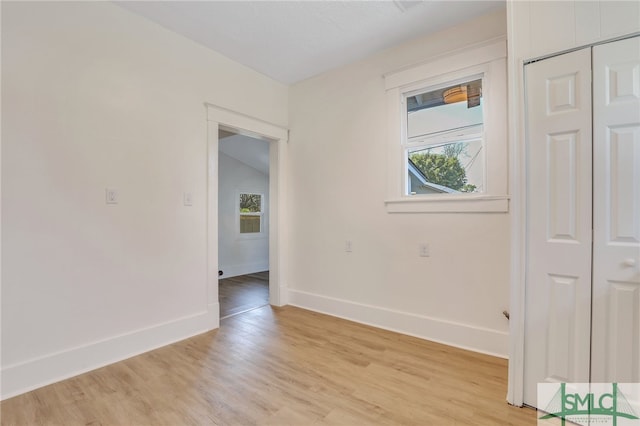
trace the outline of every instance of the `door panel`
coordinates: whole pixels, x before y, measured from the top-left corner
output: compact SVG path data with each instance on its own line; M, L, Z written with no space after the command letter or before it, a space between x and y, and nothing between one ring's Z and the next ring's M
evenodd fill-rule
M573 131L564 133L548 135L547 145L547 181L555 183L548 186L548 198L547 241L562 242L559 240L578 242L577 236L579 218L577 217L578 209L576 204L578 200L577 196L578 178L577 171L579 158L578 160L577 144L580 139L579 131Z
M594 168L593 183L594 210L593 285L592 382L640 382L640 37L593 47L593 65L594 81L593 85L594 113Z
M525 71L528 110L527 115L527 195L528 214L527 221L527 248L525 346L525 377L524 402L535 407L537 382L587 382L589 378L591 271L592 190L590 177L592 172L591 93L591 53L589 48L527 65Z

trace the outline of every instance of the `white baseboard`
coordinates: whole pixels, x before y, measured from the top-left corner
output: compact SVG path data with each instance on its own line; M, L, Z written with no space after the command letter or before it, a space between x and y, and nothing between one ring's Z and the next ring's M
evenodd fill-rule
M282 284L279 288L280 303L279 306L284 306L290 304L289 301L290 300L289 295L289 290L287 286Z
M219 323L219 303L209 305L207 311L103 340L91 343L15 364L2 367L0 374L1 380L0 401L86 372L87 372L208 331L218 327Z
M373 306L296 290L288 289L288 304L295 306L400 333L464 349L508 359L508 333L456 322Z
M219 269L223 271L223 275L218 278L222 279L229 278L237 276L245 275L269 270L269 265L268 261L258 263L235 265L219 265Z
M208 317L207 323L209 324L207 331L219 328L220 324L220 306L219 302L218 302L208 304L208 309L207 313Z

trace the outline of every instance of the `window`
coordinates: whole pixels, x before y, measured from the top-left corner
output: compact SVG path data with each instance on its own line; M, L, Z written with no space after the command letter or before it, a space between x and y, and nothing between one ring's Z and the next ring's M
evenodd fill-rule
M482 87L482 78L452 83L414 93L407 94L404 104L406 108L406 138L404 142L407 174L406 185L406 195L480 193L484 192L485 167L483 150L484 146Z
M239 200L239 214L240 222L239 230L240 234L254 234L262 232L263 204L263 198L262 194L248 193L240 193Z
M389 116L388 165L388 195L385 204L389 213L444 212L508 212L507 178L506 42L494 40L429 62L385 75Z

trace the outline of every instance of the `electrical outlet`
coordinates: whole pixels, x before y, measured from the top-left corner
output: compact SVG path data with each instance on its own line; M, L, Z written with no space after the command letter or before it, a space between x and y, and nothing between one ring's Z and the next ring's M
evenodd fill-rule
M422 257L429 257L430 255L429 245L425 243L423 243L419 245L419 256Z
M351 252L353 251L353 247L352 242L351 240L346 240L345 243L345 252Z

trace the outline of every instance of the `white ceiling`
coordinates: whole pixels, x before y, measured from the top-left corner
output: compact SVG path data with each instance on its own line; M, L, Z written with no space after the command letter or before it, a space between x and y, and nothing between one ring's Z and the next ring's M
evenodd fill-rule
M505 0L491 1L428 0L424 1L387 0L383 1L121 1L119 5L166 27L282 83L291 84L359 59L407 40L449 27L505 6Z
M269 176L269 142L238 134L234 134L230 136L222 137L219 141L219 151Z

